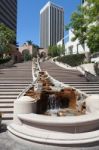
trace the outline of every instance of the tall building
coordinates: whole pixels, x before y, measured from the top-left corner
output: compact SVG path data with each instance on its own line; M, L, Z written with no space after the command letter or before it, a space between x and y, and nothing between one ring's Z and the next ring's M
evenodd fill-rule
M0 23L3 23L11 29L15 31L16 32L17 17L17 0L0 0Z
M40 47L44 48L48 48L48 46L54 45L58 44L56 43L61 40L64 36L64 11L62 7L58 6L57 6L51 2L49 2L41 9L40 14Z

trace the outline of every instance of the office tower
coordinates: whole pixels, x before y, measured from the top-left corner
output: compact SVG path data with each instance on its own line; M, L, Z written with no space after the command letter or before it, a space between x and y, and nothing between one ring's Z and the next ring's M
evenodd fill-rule
M11 29L15 31L16 33L16 29L17 15L17 0L0 0L0 23L3 23Z
M62 8L59 6L57 6L51 2L49 2L41 9L40 14L40 47L44 48L48 48L48 46L54 45L58 44L56 43L61 40L64 36L64 12L63 8Z

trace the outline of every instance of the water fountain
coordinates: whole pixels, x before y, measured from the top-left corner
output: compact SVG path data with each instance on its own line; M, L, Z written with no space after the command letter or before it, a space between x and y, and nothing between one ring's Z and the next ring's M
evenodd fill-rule
M15 102L14 105L14 119L13 123L8 126L9 133L14 136L27 141L43 144L54 145L62 146L63 147L69 144L71 145L74 144L84 144L99 141L99 106L97 105L99 102L99 97L98 95L94 96L89 96L82 92L74 88L59 82L54 79L50 76L49 77L48 73L39 71L38 74L37 80L36 80L35 84L31 84L18 98Z

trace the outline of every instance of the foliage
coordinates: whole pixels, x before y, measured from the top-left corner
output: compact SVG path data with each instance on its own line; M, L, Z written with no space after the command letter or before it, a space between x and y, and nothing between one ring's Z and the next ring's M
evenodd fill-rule
M11 45L14 41L15 43L15 35L14 31L5 26L2 22L0 25L0 53L4 54L2 53L8 53L10 49L10 43Z
M34 43L30 40L29 40L25 42L29 45L32 45Z
M32 57L31 56L28 49L26 49L22 51L22 53L24 61L26 61L31 60Z
M98 75L99 77L99 62L95 63L94 64L94 69L96 73L96 75Z
M85 41L86 42L89 48L92 53L95 52L99 51L99 0L86 0L86 4L79 7L77 11L73 13L71 17L71 21L70 24L69 24L65 27L67 31L70 28L72 28L72 30L75 36L72 40L74 41L74 40L78 39L81 45L84 45Z
M83 54L75 54L71 55L68 55L60 57L57 58L57 61L67 64L71 66L77 66L83 63L84 61L85 55Z
M90 32L88 32L88 33L87 40L88 38L87 43L88 47L90 47L91 51L91 53L95 52L99 52L99 26L94 26L96 27L92 27L90 28Z
M37 57L38 53L39 46L35 44L30 40L26 41L27 44L32 46L32 57Z
M37 57L37 56L39 52L39 46L35 44L33 44L32 47L32 57Z
M59 55L64 54L64 50L65 50L64 46L59 46L61 45L57 46L56 45L52 46L49 46L48 49L48 55L52 57L61 56Z
M3 64L11 60L11 57L7 57L2 59L1 57L0 60L0 64Z

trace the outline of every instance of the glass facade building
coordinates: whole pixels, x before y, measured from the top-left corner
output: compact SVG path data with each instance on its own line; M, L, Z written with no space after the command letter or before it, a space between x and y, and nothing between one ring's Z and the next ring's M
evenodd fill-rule
M44 48L48 48L48 46L56 45L58 41L59 42L64 36L64 11L62 7L58 6L57 6L51 2L49 2L41 9L40 14L40 47Z
M0 23L3 23L11 29L15 31L16 33L17 19L17 0L0 0Z

